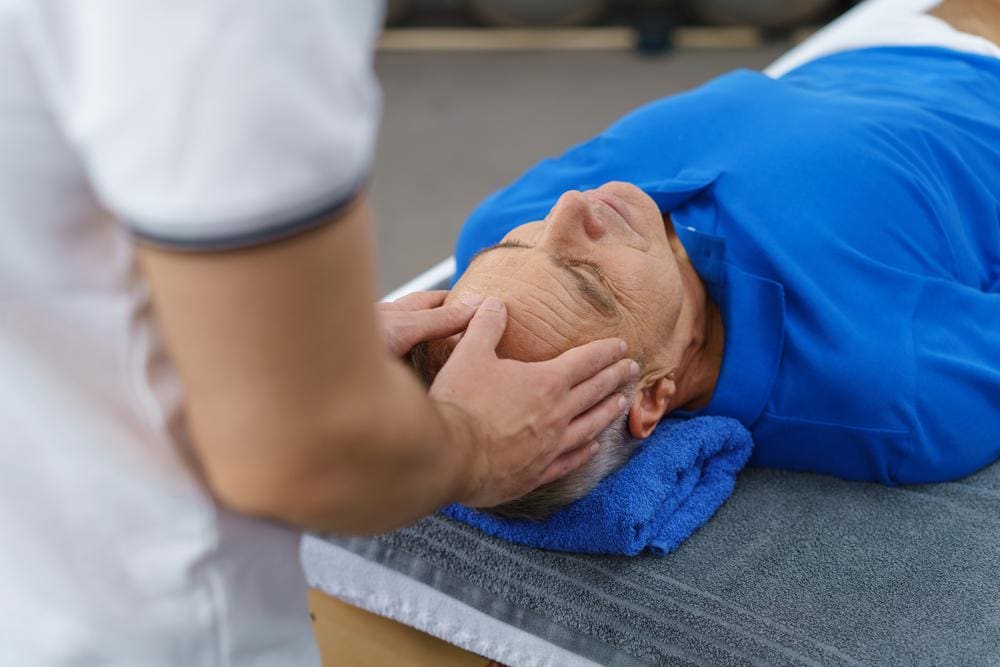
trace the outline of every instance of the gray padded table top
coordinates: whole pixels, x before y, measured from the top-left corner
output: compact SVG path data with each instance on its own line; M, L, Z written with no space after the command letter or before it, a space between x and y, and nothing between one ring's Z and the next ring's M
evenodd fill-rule
M498 619L601 664L775 664L882 664L1000 664L1000 463L963 480L931 486L889 488L813 475L750 469L741 473L735 494L707 525L670 556L606 557L561 554L512 545L442 517L432 517L406 529L372 539L330 539L338 545L426 583Z

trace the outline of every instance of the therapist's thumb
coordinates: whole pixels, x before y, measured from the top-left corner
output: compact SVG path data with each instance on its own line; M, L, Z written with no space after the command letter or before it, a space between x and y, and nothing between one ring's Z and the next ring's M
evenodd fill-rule
M458 344L452 355L481 354L494 354L507 325L507 311L505 305L498 299L494 297L489 297L479 307Z

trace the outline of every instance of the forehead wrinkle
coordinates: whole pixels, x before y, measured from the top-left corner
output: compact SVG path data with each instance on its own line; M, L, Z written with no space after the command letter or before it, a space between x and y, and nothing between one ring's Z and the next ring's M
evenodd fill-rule
M528 295L527 298L536 303L548 312L570 332L579 329L570 319L541 299L533 295ZM547 320L541 315L534 313L529 310L525 313L539 320L554 331L558 335L568 340L573 337L563 333L554 323Z
M613 298L584 277L579 271L574 268L573 264L588 264L581 260L565 259L553 254L545 253L551 262L557 267L570 275L584 299L592 307L602 315L608 317L613 317L620 314ZM514 240L500 242L477 252L470 261L470 266L476 261L488 253L502 249L532 249L533 247ZM493 282L493 277L489 274L484 282L485 286L491 286ZM523 264L515 267L512 277L522 268ZM610 292L602 282L601 287Z
M543 284L523 277L519 275L526 266L518 265L514 270L506 274L489 272L487 276L492 284L499 281L518 284L526 288L526 294L530 296L534 293L545 293L567 310L574 310L578 301L562 282L553 276L552 280L558 285L558 290L547 284Z
M564 351L561 347L577 339L581 331L586 328L584 322L593 322L593 318L586 314L580 295L566 285L565 279L561 279L553 265L548 262L531 262L523 266L526 272L533 268L529 278L520 270L498 271L495 265L481 273L489 273L490 282L502 290L509 299L509 317L527 335L543 342L556 353ZM484 276L480 274L478 280L485 284Z
M587 320L586 316L579 310L579 300L562 282L553 276L552 279L558 287L557 289L545 284L541 284L515 276L507 276L512 280L524 285L530 290L521 299L525 301L529 300L538 304L550 312L571 331L579 327L555 307L539 297L537 293L543 293L549 296L568 313L572 314L579 320ZM572 336L563 336L569 340ZM556 329L556 333L562 334Z
M570 343L570 339L561 332L550 322L538 315L529 311L516 311L511 313L510 320L518 325L520 330L532 339L539 341L551 350L555 355L561 354L563 350L558 347L555 343L549 340L531 327L528 323L522 320L529 319L536 320L549 329L561 340L566 343Z
M566 302L570 294L557 279L558 292L549 284L549 280L533 281L519 275L520 271L494 273L496 267L491 267L490 270L479 272L475 279L478 284L476 289L505 293L508 301L508 317L533 338L543 341L557 353L563 351L546 339L546 333L560 341L572 341L572 333L579 328L579 323L573 323L568 315L576 310ZM542 310L545 314L539 315Z
M511 307L510 312L511 321L517 324L519 330L532 339L541 341L557 355L563 352L570 347L615 332L605 332L591 331L582 325L581 316L577 311L569 310L565 312L533 294L518 297L519 307ZM552 339L546 336L544 332L551 332Z
M527 316L537 320L559 337L568 340L572 338L560 329L556 324L561 324L564 329L571 332L578 327L562 312L575 313L575 300L568 304L565 299L552 289L545 285L540 285L534 282L515 276L505 276L501 278L506 282L518 283L528 288L521 293L511 294L515 301L519 302L520 308L515 307L510 309L512 318L516 315ZM535 313L531 309L532 304L552 315L555 322ZM539 293L549 296L556 303L553 304L541 297ZM527 326L522 322L522 326Z
M547 284L540 284L524 278L514 275L512 279L525 285L532 292L542 292L549 295L562 306L569 310L573 310L577 302L572 293L561 281L554 277L552 279L558 287L558 290Z

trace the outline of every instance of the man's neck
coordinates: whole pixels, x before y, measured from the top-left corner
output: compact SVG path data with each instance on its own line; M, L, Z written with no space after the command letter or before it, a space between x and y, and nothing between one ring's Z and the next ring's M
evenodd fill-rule
M707 406L714 392L720 374L724 344L724 327L719 309L709 296L700 278L689 261L682 261L680 265L686 293L684 299L694 306L692 328L694 332L688 351L676 377L676 392L672 401L672 409L694 410Z

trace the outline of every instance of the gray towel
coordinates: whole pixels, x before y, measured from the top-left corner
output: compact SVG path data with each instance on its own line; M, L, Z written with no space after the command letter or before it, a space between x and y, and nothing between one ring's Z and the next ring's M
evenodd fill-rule
M508 544L450 520L435 516L403 530L373 539L333 540L353 551L442 588L451 595L507 622L602 664L749 664L1000 665L1000 463L963 480L934 486L890 488L804 474L749 469L740 475L734 496L705 527L668 557L610 557L561 554Z

